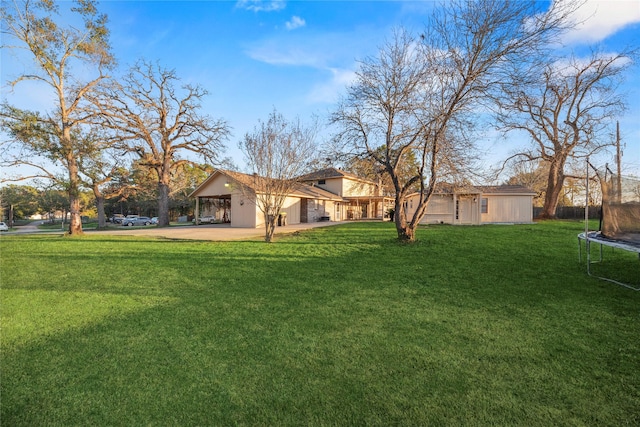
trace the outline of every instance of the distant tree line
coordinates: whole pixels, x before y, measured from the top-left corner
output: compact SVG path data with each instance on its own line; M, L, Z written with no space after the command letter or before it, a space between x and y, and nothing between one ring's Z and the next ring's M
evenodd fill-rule
M45 220L63 219L66 223L70 217L70 208L68 194L64 188L48 185L43 186L8 184L0 188L0 216L7 221L27 219L38 214ZM115 175L109 185L103 189L104 199L101 203L106 223L114 214L135 214L152 217L157 216L158 212L155 180L149 178L148 173L142 173L140 169L138 173ZM169 218L174 221L181 216L194 216L194 207L189 195L208 175L209 167L193 168L186 169L172 180L170 186L170 199L168 208ZM97 200L94 192L89 189L82 189L78 195L81 216L98 220Z

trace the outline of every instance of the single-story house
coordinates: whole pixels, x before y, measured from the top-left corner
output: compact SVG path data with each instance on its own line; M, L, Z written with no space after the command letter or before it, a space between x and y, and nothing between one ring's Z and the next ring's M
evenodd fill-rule
M458 187L447 184L442 184L434 191L429 202L426 213L421 222L426 224L435 223L460 224L516 223L533 223L533 199L536 193L521 185L481 186L464 186ZM408 197L406 206L408 214L412 215L417 207L419 194L415 193Z
M286 223L295 224L322 221L335 221L365 219L384 219L388 211L394 207L394 198L382 193L381 185L336 168L328 168L299 177L300 184L286 199L281 211L286 215ZM456 187L449 185L441 185L431 199L423 223L479 224L504 222L513 223L532 223L532 209L535 193L521 186L468 187ZM255 193L260 191L257 176L219 169L210 175L190 196L196 199L196 221L202 216L213 216L217 222L229 223L233 227L264 227L264 218L255 201ZM418 194L413 194L406 201L409 214L413 214Z

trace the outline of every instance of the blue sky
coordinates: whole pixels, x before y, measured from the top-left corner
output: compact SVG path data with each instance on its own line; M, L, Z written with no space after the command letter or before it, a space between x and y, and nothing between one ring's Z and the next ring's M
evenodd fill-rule
M357 69L357 60L374 54L394 27L401 25L417 31L423 28L427 15L435 3L431 1L161 1L103 1L98 8L109 16L112 47L122 69L141 58L158 62L169 68L173 68L184 82L200 84L211 93L203 103L204 111L212 116L225 118L233 128L227 152L240 167L243 162L241 153L237 149L237 142L274 108L289 118L299 116L303 121L315 114L324 119L334 106ZM590 44L598 43L607 51L614 52L628 45L640 46L640 1L636 0L588 1L580 14L591 19L563 40L569 48L581 52ZM630 110L620 119L625 151L625 167L627 172L640 175L640 68L636 67L628 76L623 90L628 94ZM486 154L486 165L495 164L523 142L515 138L505 141L492 134L479 143ZM2 88L7 100L25 108L46 105L47 100L36 87L27 84L10 93ZM2 84L25 67L14 56L2 51Z

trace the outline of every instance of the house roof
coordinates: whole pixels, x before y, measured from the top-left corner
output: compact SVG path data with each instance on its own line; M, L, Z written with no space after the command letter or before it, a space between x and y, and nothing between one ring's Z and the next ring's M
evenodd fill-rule
M450 194L463 195L475 194L490 195L536 195L537 193L521 185L509 185L487 186L475 186L467 185L461 186L448 183L438 183L433 193L433 194L446 195Z
M479 194L483 192L480 188L470 185L465 185L446 183L437 183L433 193L434 194Z
M483 194L492 194L515 195L536 195L537 193L526 187L521 185L500 185L498 186L481 186L477 187L482 191Z
M302 181L314 181L322 179L335 178L347 178L372 184L376 184L371 181L357 176L353 174L334 167L330 167L304 175L298 178Z
M296 196L310 198L322 199L336 201L344 202L348 200L347 199L328 191L318 187L300 183L300 186L293 191L291 195Z
M258 176L222 169L218 169L213 173L191 193L189 197L195 197L200 193L201 189L206 187L207 184L218 176L222 175L254 191L260 192L266 179ZM298 183L296 187L290 194L292 196L312 198L339 201L344 201L344 198L321 188L316 187L303 183Z

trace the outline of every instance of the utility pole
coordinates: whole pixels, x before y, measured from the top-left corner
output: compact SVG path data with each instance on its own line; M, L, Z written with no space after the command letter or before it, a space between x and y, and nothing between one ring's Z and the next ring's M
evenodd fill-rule
M619 121L617 121L616 138L616 155L617 175L617 179L616 186L617 184L616 193L617 193L616 200L617 203L621 203L622 199L621 173L621 159L622 153L621 155L620 138L620 132Z

